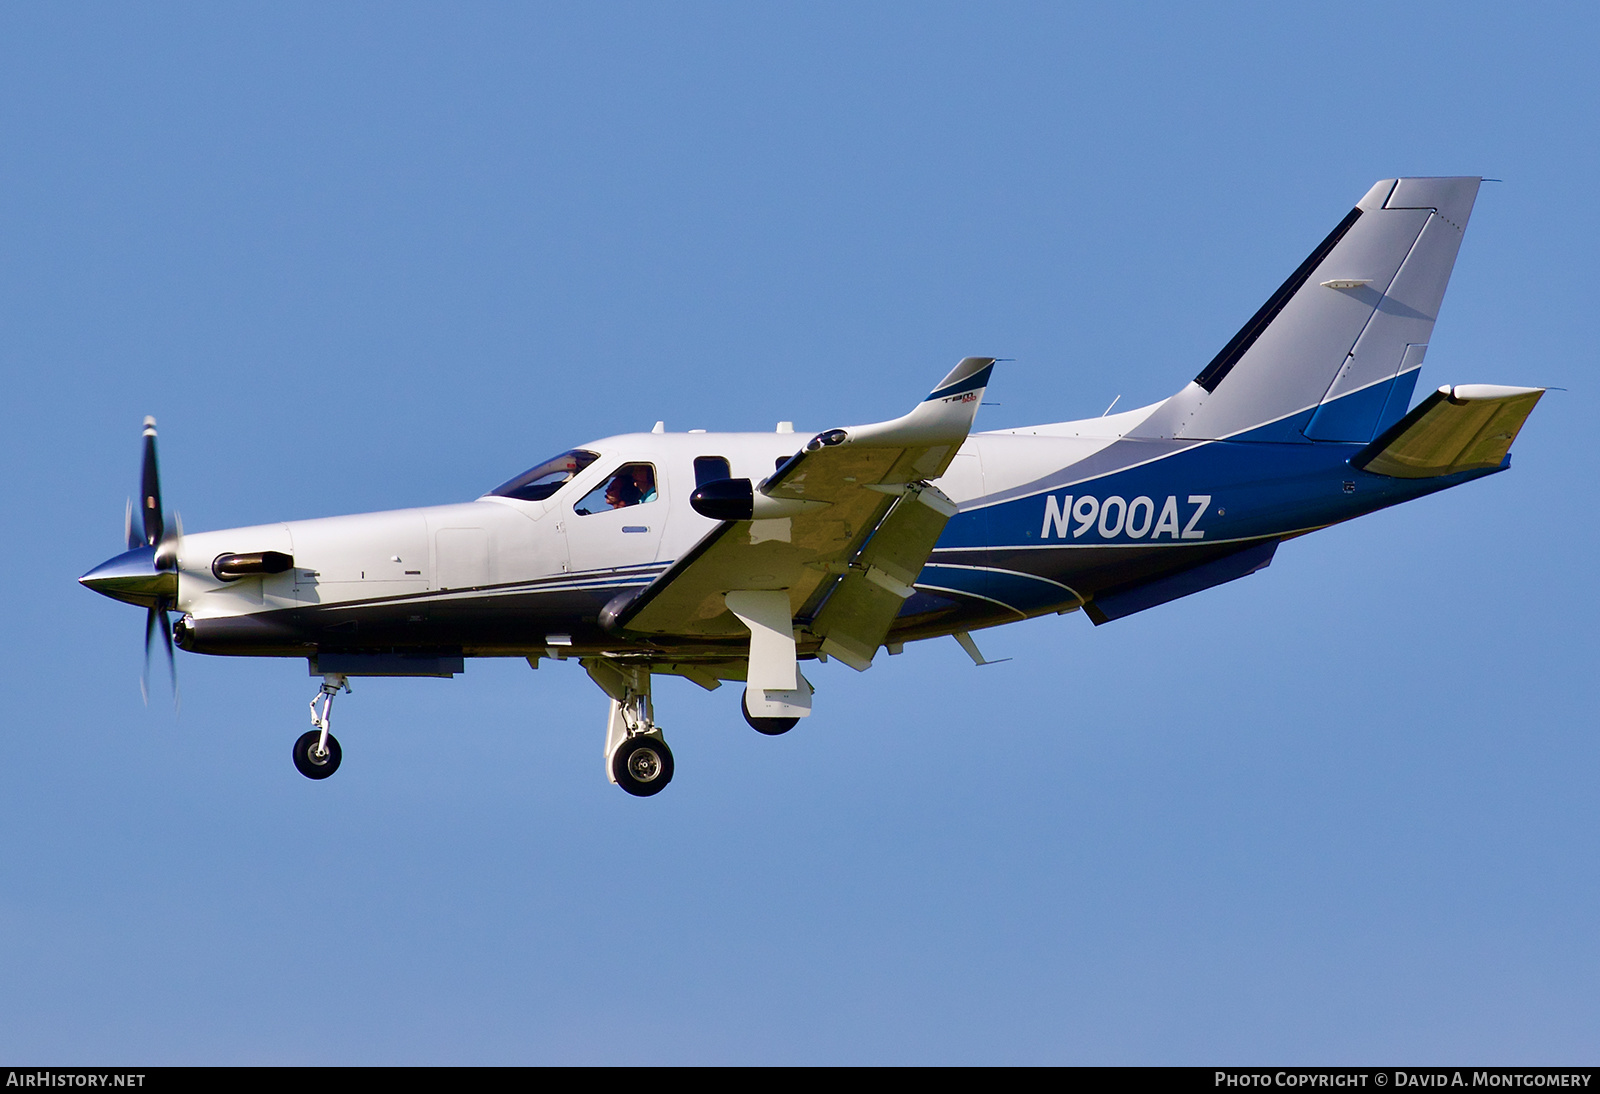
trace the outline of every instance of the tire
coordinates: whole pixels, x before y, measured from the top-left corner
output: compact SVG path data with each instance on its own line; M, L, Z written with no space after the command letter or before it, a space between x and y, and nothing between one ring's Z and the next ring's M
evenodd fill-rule
M755 717L750 714L745 698L741 697L741 711L747 723L759 733L770 736L782 735L795 727L799 720L798 718L785 718Z
M647 797L658 793L670 783L674 772L674 763L671 751L660 737L646 734L631 738L623 743L614 754L612 760L612 774L621 788L632 796Z
M342 758L342 751L336 738L330 733L327 739L327 756L319 760L313 754L321 735L319 730L311 730L301 736L295 743L293 753L294 766L304 776L313 780L326 779L338 769Z

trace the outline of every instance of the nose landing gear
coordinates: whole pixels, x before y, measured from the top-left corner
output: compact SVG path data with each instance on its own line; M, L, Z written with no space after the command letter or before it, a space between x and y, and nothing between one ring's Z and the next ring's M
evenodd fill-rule
M311 720L314 728L304 734L294 743L293 758L296 769L307 778L315 780L326 779L338 769L342 758L342 751L338 741L329 731L333 698L341 689L347 693L351 690L344 674L327 674L317 696L310 702Z
M315 780L325 779L333 774L339 766L342 758L342 750L336 738L329 734L324 745L322 741L323 732L319 730L311 730L304 734L295 742L293 758L296 769L307 778Z

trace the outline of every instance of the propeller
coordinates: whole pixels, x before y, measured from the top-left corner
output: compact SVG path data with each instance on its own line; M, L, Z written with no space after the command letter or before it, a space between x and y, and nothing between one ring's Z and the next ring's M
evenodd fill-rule
M176 575L182 532L181 518L175 514L172 534L168 534L162 508L156 440L156 420L148 415L143 422L143 452L141 473L140 532L136 536L133 527L133 506L130 499L125 519L127 541L130 551L145 547L155 547L153 563L156 571ZM176 607L176 581L165 583L147 610L144 643L144 661L141 676L141 693L147 705L149 697L149 675L152 638L159 631L166 655L175 708L179 701L172 633L168 612Z
M156 421L146 416L143 427L143 452L137 526L135 522L136 504L130 499L125 510L124 533L127 550L78 578L83 585L110 598L146 608L144 664L141 676L141 691L148 704L151 648L155 633L160 634L168 663L176 708L178 701L174 644L169 614L178 607L179 571L182 537L181 517L174 513L170 530L162 506L156 443Z

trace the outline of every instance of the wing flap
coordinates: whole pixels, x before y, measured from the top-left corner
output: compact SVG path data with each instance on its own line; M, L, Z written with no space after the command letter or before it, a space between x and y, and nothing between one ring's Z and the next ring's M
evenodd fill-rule
M697 548L662 575L617 617L616 625L632 632L692 636L736 636L746 634L745 628L726 607L723 594L735 590L788 590L793 615L818 596L837 576L829 564L849 557L894 504L895 498L863 490L823 507L790 517L727 522L710 532Z
M1438 389L1350 461L1353 467L1376 474L1405 479L1431 478L1476 469L1500 468L1524 422L1545 391L1541 388L1509 387L1493 385L1457 385Z
M912 585L951 516L957 511L954 503L933 486L910 487L897 501L820 610L810 629L823 638L821 649L861 672L868 668L908 596L913 592Z

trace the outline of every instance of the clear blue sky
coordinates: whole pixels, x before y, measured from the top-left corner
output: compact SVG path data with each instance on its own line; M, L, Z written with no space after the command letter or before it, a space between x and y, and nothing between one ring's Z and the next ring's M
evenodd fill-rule
M6 750L0 769L0 1058L20 1062L1568 1062L1594 1059L1600 1038L1600 815L1595 682L1597 112L1594 7L1419 5L199 5L11 5L0 11L0 367L5 385ZM603 697L577 668L480 661L454 681L360 681L336 711L345 767L316 785L289 764L314 688L302 662L180 657L183 711L139 700L141 613L81 590L74 578L118 550L144 414L160 419L166 497L191 530L471 498L555 450L664 419L670 428L822 428L899 414L963 354L1003 356L980 429L1065 419L1163 398L1191 378L1377 177L1472 173L1505 180L1482 189L1422 381L1558 384L1528 423L1509 473L1288 544L1263 574L1099 629L1077 614L984 633L981 671L950 641L916 645L860 676L835 663L818 672L818 715L780 740L748 731L733 693L665 684L656 699L679 769L661 798L630 800L602 774Z

